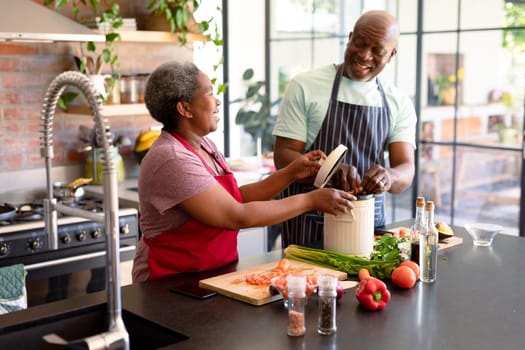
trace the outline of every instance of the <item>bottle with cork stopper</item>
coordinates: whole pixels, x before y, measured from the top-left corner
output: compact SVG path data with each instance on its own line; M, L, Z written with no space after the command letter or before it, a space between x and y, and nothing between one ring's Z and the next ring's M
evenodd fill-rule
M426 223L425 228L420 234L419 240L420 250L419 248L421 274L420 278L423 283L432 283L436 281L437 271L438 241L438 232L434 223L434 205L433 201L427 201L425 204L425 219Z
M411 228L411 247L410 260L411 260L419 264L419 239L420 233L424 230L425 226L425 198L419 195L416 199L416 207L415 218Z

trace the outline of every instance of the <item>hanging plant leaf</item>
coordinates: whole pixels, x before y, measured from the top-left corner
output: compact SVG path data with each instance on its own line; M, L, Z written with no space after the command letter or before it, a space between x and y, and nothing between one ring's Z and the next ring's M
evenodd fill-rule
M243 74L242 78L244 81L248 81L252 79L254 75L254 70L250 68L246 70L245 70Z
M59 107L65 110L76 98L79 94L80 93L70 92L63 92L60 96L58 102Z

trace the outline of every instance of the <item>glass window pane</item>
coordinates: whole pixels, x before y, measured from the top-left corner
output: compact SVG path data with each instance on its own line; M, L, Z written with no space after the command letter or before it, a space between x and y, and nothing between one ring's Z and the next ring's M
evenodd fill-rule
M242 125L237 125L235 121L236 115L243 103L235 102L246 97L247 85L242 79L244 71L250 68L254 70L254 77L252 81L265 79L265 61L264 15L264 0L252 0L248 2L243 0L228 0L228 47L229 51L228 60L228 78L227 87L229 95L229 106L221 105L220 109L229 109L229 152L228 156L235 158L254 155L256 151L252 138L244 129ZM246 13L256 13L256 16L247 16Z
M457 34L453 33L446 33L442 34L428 34L423 37L422 64L422 79L421 88L422 106L445 106L454 104L454 95L450 96L448 92L454 85L456 65L456 50ZM460 54L460 67L463 59Z
M271 35L272 39L287 38L302 38L344 35L346 30L344 13L339 7L339 1L335 0L306 0L302 1L286 0L281 0L277 1L273 0L271 3Z
M525 73L525 64L520 62L520 53L513 48L504 47L502 30L462 33L460 39L460 52L464 53L464 73L460 92L463 99L463 106L458 110L458 115L469 120L463 126L471 129L467 132L462 132L458 126L458 141L489 145L502 144L517 148L521 147L521 133L523 126L523 93L525 86L523 77ZM492 55L483 55L478 47L482 42L484 52L490 51Z
M423 20L423 31L433 31L454 30L458 28L458 0L433 0L429 1L422 1L424 17ZM479 4L473 8L477 11Z
M416 94L416 73L417 63L416 61L417 39L415 35L401 35L399 41L398 48L398 52L394 59L386 67L381 76L388 76L390 80L394 82L400 90L412 97L413 102Z
M420 113L420 127L426 126L432 129L432 141L452 141L454 136L455 117L456 113L454 108L455 98L455 91L452 95L448 90L455 89L454 80L456 76L454 72L457 66L456 61L455 44L457 35L452 33L447 33L443 34L427 34L423 40L423 45L422 66L421 101L422 109ZM462 56L460 56L460 62L462 62Z
M332 39L297 40L291 41L275 41L270 43L271 64L270 68L271 84L271 92L272 100L275 100L282 95L287 84L293 76L300 72L324 65L342 63L346 41L334 38Z
M313 59L313 63L312 67L317 67L329 64L338 64L343 62L344 58L344 51L346 47L346 37L343 39L316 39L313 43L313 48L314 50L312 54Z
M453 150L452 146L444 146L432 144L433 134L433 123L424 122L421 140L429 143L420 143L418 147L419 161L419 188L417 192L419 196L424 196L426 200L432 200L435 204L436 221L440 221L451 222L451 200L453 164Z
M505 1L499 0L485 0L481 7L479 0L461 0L461 14L460 25L461 29L486 28L498 28L504 26L504 21Z
M418 0L402 0L400 1L389 1L389 4L387 10L396 16L398 20L400 27L401 33L411 32L415 32L417 29L417 22Z
M520 152L463 147L459 147L457 155L456 189L455 224L462 224L468 222L479 221L504 225L504 233L518 235L520 195L521 157Z

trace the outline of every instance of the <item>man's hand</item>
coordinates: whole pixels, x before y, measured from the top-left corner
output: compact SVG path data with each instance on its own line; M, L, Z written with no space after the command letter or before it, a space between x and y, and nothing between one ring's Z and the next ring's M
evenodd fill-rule
M331 179L331 184L334 188L346 191L351 191L355 194L359 193L361 183L361 179L357 171L356 167L346 164L341 164L336 172Z
M383 193L389 191L392 185L392 178L388 171L383 167L375 163L364 175L361 185L362 191L365 193L371 193L378 194Z

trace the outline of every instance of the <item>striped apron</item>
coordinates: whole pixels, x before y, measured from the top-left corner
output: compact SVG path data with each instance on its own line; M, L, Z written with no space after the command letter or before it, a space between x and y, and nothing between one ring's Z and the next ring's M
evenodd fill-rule
M342 74L342 63L337 72L333 83L330 100L326 115L318 134L308 151L319 149L328 154L340 144L344 144L349 148L342 163L354 165L362 179L367 170L374 164L384 165L384 150L386 149L390 123L388 106L384 92L379 80L375 80L382 98L382 107L358 105L337 101L337 97ZM323 242L323 215L316 212L308 212L283 223L282 234L282 247L294 244L322 248ZM375 196L375 228L385 225L385 216L384 193ZM282 197L310 191L315 189L312 184L294 183L282 192Z

